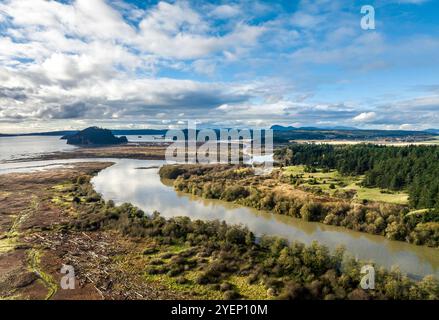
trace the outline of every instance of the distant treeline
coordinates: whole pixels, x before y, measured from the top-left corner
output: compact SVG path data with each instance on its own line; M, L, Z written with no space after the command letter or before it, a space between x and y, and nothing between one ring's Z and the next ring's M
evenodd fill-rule
M360 141L386 139L399 139L405 141L419 141L426 140L433 137L436 133L432 131L428 132L418 131L388 130L370 130L348 129L330 129L308 128L299 128L289 129L284 127L284 129L274 128L274 143L287 143L291 140L355 140Z
M393 190L407 190L409 194L410 204L413 208L435 208L439 211L439 146L411 146L399 147L371 145L360 145L338 146L324 144L320 145L312 144L292 144L287 147L275 151L275 159L285 165L305 165L337 170L344 175L366 175L363 182L365 186L385 188Z

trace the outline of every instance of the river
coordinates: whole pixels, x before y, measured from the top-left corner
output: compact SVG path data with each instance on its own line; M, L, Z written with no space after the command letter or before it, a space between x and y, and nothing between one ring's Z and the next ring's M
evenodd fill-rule
M0 174L15 172L28 172L59 167L82 161L112 161L116 164L102 171L91 180L95 188L107 200L112 199L118 204L128 202L137 206L149 214L156 210L166 217L187 216L193 219L212 220L216 219L225 221L229 224L241 224L246 226L258 236L265 234L283 237L291 241L298 241L309 244L314 240L333 249L343 244L349 254L362 260L372 261L387 268L397 266L404 272L416 277L432 274L439 278L439 250L422 246L417 246L403 242L387 240L383 237L352 231L341 227L329 226L320 223L308 222L290 217L268 213L218 200L208 200L177 192L173 188L169 181L161 181L157 171L164 161L120 159L76 159L67 160L42 161L0 164ZM0 143L0 153L4 151L1 147L5 145Z

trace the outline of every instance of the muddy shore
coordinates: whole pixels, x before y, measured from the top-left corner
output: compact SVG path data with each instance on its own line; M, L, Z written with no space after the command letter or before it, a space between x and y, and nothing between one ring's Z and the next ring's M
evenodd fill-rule
M38 155L31 157L13 159L13 160L4 161L5 163L12 162L42 161L47 160L81 159L94 158L127 158L141 160L165 160L165 154L168 144L163 144L145 143L143 144L134 144L120 145L101 147L83 147L68 151L62 151Z
M139 262L147 240L127 238L113 231L82 232L66 231L61 227L79 213L78 207L72 206L71 199L64 199L60 191L67 182L74 181L80 176L92 176L112 163L93 163L77 163L70 167L30 173L15 173L0 175L0 299L186 299L192 297L186 293L175 292L156 283L143 279L143 265ZM60 283L63 276L61 269L64 264L73 266L75 270L75 289L61 289Z

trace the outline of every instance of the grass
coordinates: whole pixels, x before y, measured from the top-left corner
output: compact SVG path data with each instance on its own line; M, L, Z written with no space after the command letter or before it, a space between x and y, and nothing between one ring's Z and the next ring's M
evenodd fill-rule
M203 271L202 271L197 268L194 269L183 271L180 276L173 277L167 274L150 274L147 272L144 273L145 280L153 283L157 283L173 291L178 291L193 296L198 296L204 299L224 299L224 292L221 291L213 285L207 284L198 284L197 280ZM232 285L242 298L249 299L262 299L267 298L267 291L264 286L258 283L252 284L248 284L248 276L231 276L224 281ZM151 265L151 261L160 260L169 265L171 257L163 258L167 254L171 254L175 255L192 247L185 245L161 245L156 247L159 250L155 253L143 255L142 259L143 259L145 266ZM183 277L188 281L185 283L180 283L178 279Z
M66 183L53 186L52 188L55 192L51 200L54 204L64 207L70 207L73 200L73 197L69 191L70 191L73 185L73 183L69 182L70 183ZM83 201L83 199L80 200Z
M19 229L21 225L28 217L31 213L37 210L39 205L38 199L35 195L32 200L29 208L28 208L19 215L15 216L12 224L8 232L2 235L4 239L0 239L0 253L6 253L13 250L18 244L18 240L20 235Z
M235 286L238 290L239 293L247 299L253 300L257 300L268 299L267 293L267 289L262 285L258 283L256 284L248 284L248 277L242 276L231 276L228 280L228 282Z
M356 184L352 184L344 188L347 189L352 189L357 191L355 199L364 200L376 201L403 205L408 204L408 194L404 192L398 192L385 190L378 188L373 188L363 187Z
M284 169L284 174L288 176L295 176L300 178L301 182L299 186L318 188L332 196L339 190L347 191L348 190L355 190L356 192L354 199L362 201L363 200L383 202L395 204L408 204L408 194L404 192L398 192L377 188L361 187L361 183L364 177L362 176L344 176L335 170L331 170L328 172L323 172L320 168L314 173L305 172L305 166L301 165L285 167ZM332 184L334 188L330 188Z
M17 244L16 238L3 238L5 239L0 239L0 254L6 253L13 250Z
M43 271L41 267L41 254L37 249L32 249L28 251L29 262L29 266L30 270L38 275L39 279L44 285L47 288L48 292L45 298L47 300L51 299L58 289L58 285L51 276Z
M195 281L201 272L197 271L188 271L183 275L188 281L188 283L182 284L178 283L176 277L172 277L165 274L153 275L145 274L145 280L158 283L173 291L178 291L202 297L204 299L209 299L218 300L223 298L222 292L215 290L210 286L197 284Z
M427 208L425 209L421 209L410 211L406 216L414 215L419 214L424 214L430 212L431 209L432 211L432 208Z

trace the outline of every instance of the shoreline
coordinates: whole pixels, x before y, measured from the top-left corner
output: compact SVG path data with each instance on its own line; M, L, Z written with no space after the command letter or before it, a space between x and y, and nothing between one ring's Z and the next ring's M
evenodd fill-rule
M81 147L68 151L61 151L41 154L33 156L0 161L0 163L12 163L53 160L83 159L92 158L118 158L125 159L148 160L165 160L165 155L166 145L149 144L147 145L117 145L101 147Z

